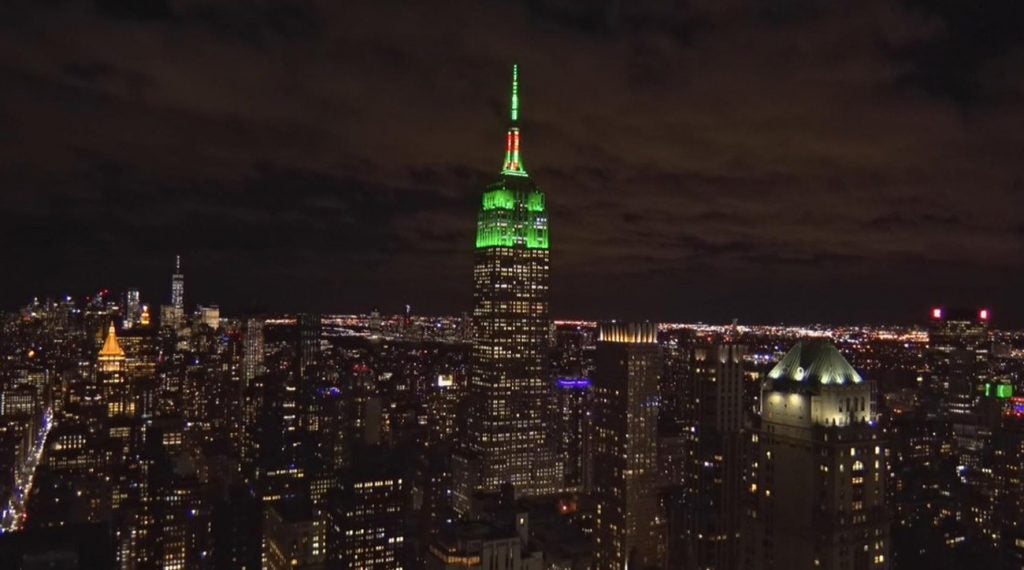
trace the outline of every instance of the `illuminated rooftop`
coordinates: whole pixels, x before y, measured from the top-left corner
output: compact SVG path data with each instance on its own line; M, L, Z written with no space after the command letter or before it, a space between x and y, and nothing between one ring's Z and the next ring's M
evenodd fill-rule
M600 324L599 331L598 341L602 342L636 344L657 344L658 325L654 323L619 323L611 322Z
M854 384L861 383L863 379L836 348L833 344L826 341L815 340L798 342L769 373L769 378L773 380L784 380L822 384Z
M125 353L118 341L116 335L115 326L111 322L106 339L102 348L99 353L99 357L125 357Z

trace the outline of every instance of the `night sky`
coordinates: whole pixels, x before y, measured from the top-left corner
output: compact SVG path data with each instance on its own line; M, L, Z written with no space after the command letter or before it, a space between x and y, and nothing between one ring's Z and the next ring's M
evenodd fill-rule
M421 314L469 311L475 217L481 193L501 166L511 63L520 63L524 163L548 197L552 229L553 315L560 317L613 317L746 322L922 322L931 303L993 307L997 324L1024 324L1024 3L1017 0L701 1L444 0L439 2L314 0L16 0L0 3L0 232L5 275L0 280L0 306L11 310L38 294L86 294L103 287L139 286L148 301L166 304L174 253L183 254L188 303L219 302L225 311L396 311L407 301Z

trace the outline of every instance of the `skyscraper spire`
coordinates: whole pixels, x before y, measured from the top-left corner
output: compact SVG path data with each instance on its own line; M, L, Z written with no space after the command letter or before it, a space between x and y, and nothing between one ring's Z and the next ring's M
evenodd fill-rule
M180 255L176 255L176 268L175 273L181 274L180 267Z
M518 66L514 63L510 105L510 114L511 122L506 135L506 151L502 170L502 174L521 176L528 176L520 156L520 131L518 126L519 116L518 71Z
M517 64L513 64L513 74L510 109L511 113L511 120L513 125L518 122L518 108L519 104L518 99L518 68Z

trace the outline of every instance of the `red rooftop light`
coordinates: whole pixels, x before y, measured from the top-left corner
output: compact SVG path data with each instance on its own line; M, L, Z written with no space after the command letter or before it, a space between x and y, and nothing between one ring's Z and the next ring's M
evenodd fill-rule
M934 319L938 320L942 319L942 308L938 307L932 308L930 316Z
M979 310L979 319L983 321L985 321L989 320L989 318L990 314L988 309L983 308Z

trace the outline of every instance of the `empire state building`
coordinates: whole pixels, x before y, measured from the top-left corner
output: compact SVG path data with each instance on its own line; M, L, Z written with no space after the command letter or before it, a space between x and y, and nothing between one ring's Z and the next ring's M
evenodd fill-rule
M548 218L545 197L529 176L522 160L519 116L518 69L514 65L510 105L510 123L506 133L504 162L497 180L486 188L478 215L474 267L474 335L469 386L472 408L468 420L465 453L456 457L456 505L464 512L474 491L495 491L510 482L519 496L532 496L557 492L561 480L544 421L553 391L546 372L545 357L549 324L549 247Z

